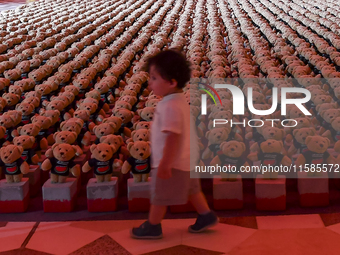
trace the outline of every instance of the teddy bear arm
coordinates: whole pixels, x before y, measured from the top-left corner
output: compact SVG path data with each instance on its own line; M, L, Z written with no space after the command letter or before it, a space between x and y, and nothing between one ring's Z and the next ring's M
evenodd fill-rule
M301 154L300 154L296 160L295 163L296 166L304 166L304 165L306 161L305 157Z
M121 154L122 154L126 157L130 157L131 155L129 151L126 146L121 146Z
M51 169L52 167L52 165L49 159L47 159L49 158L45 159L41 166L41 168L43 171L47 171Z
M243 139L241 135L237 133L235 133L235 140L240 141L238 142L243 142Z
M98 115L96 119L96 123L97 122L101 123L104 119L105 114L104 116L99 114Z
M340 140L338 141L334 144L334 150L339 153L340 151Z
M106 112L102 109L100 109L99 114L99 115L104 116L106 116Z
M76 147L76 154L77 156L81 156L83 153L82 149L77 145L75 145Z
M293 139L293 136L291 134L287 134L285 139L285 143L291 143Z
M212 154L212 151L208 148L210 147L207 147L202 154L202 159L206 159L211 158Z
M16 137L20 135L18 131L16 130L18 129L16 129L12 131L11 134L12 137Z
M131 169L131 165L126 161L125 161L122 167L121 171L123 174L127 174L130 170Z
M86 173L90 171L92 167L89 165L88 161L86 161L82 168L82 172Z
M50 147L47 151L46 149L45 156L48 158L52 158L53 156L53 152L51 148Z
M130 138L126 140L126 144L130 144L129 143L134 141L132 140L134 139Z
M27 174L28 173L30 168L27 162L25 160L20 166L20 170L22 174Z
M77 164L75 166L70 169L70 172L74 175L72 176L79 177L80 175L80 166L81 165Z
M40 147L42 150L46 150L48 147L48 143L46 138L42 138L40 142Z
M325 131L322 135L322 137L326 137L331 140L331 134L330 130Z
M119 159L115 159L112 166L114 168L122 167L123 163L123 161Z
M92 132L93 132L93 128L97 125L96 124L92 122L90 122L88 126L89 127L89 131Z
M256 143L252 144L252 146L250 148L250 152L255 152L259 151L259 147L258 143Z
M72 118L71 114L68 112L66 112L63 117L64 117L65 120L68 120Z
M216 156L211 160L210 165L220 165L221 163L221 161L219 157L217 156Z
M255 152L251 153L246 157L250 160L253 161L258 161L258 154Z
M292 163L291 159L289 157L285 156L284 156L281 162L282 165L286 166L290 166Z
M124 131L123 132L126 137L131 137L131 130L129 128L125 127L124 126Z
M321 135L326 132L326 129L325 128L321 126L319 130L319 133L317 134Z
M330 154L326 161L328 164L336 164L337 162L337 160L331 155Z
M138 103L137 103L136 107L137 109L141 109L145 107L145 102L140 102Z

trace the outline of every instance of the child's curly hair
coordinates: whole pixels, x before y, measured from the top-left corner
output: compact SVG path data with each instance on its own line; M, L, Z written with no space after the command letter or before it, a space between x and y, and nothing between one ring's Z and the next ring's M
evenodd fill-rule
M147 69L149 73L150 67L154 66L159 73L163 79L170 81L174 78L177 82L177 87L182 89L185 85L190 79L191 75L190 63L186 59L180 52L173 50L165 50L153 57L149 58L147 64Z

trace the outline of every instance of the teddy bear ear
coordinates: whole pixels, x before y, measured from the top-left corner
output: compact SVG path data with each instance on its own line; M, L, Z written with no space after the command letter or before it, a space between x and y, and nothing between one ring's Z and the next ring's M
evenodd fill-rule
M17 148L19 152L20 156L23 152L23 147L21 146L17 146Z
M223 150L223 146L226 145L227 142L222 142L220 145L220 149Z
M205 137L208 139L210 132L211 131L207 131Z
M306 145L308 145L308 143L312 140L313 136L307 136L305 142Z
M135 130L131 132L131 137L133 137L136 132L136 130Z
M35 137L34 136L30 136L29 138L33 144L34 142L35 144Z
M18 104L15 106L15 110L18 110L20 108L21 104Z
M93 153L97 146L96 144L92 144L90 148L91 153Z
M99 125L97 125L93 127L93 132L95 133L98 126Z
M0 130L1 128L4 133L6 132L6 128L4 126L0 126Z
M324 137L324 138L327 143L327 147L329 147L330 144L330 140L326 137Z
M16 136L18 137L14 137L13 139L13 143L15 146L18 140L19 138L20 140L20 136Z
M314 135L316 134L316 130L314 128L310 128L310 130L313 136Z
M283 148L283 142L281 141L277 141L280 143L281 149Z
M138 109L137 112L137 113L140 117L143 109Z
M60 145L56 143L55 142L52 146L52 150L53 150L58 146Z
M77 146L76 145L72 145L72 147L74 151L75 155L76 154L78 150L77 151Z
M127 148L130 152L131 147L134 146L134 142L130 142L127 146Z
M282 135L282 139L285 135L285 131L282 129L280 129Z
M114 130L116 127L115 123L111 122L108 123Z
M56 140L56 138L60 132L55 132L53 135L53 139Z
M293 136L295 136L299 131L299 129L294 129L293 132Z

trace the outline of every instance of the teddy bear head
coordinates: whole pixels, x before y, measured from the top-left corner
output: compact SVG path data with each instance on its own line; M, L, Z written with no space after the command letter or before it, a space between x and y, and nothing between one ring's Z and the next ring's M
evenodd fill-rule
M16 105L15 109L18 111L22 112L22 115L29 115L34 111L35 107L33 104L27 103L23 101L22 103Z
M64 161L69 161L74 157L75 157L77 150L76 146L65 143L60 144L56 143L52 145L52 149L53 155L57 160Z
M112 134L116 131L115 130L116 127L114 123L110 122L111 123L103 123L98 125L93 128L93 131L96 136L96 137L100 138L107 135Z
M16 120L15 116L13 116L8 114L4 114L0 116L0 125L6 128L6 129L12 127L14 127L16 123Z
M137 142L132 142L127 145L127 149L128 149L132 157L139 160L143 160L147 158L151 155L151 149L150 142L142 141L135 141Z
M45 111L39 115L51 118L52 121L52 125L56 124L59 120L60 112L57 110L47 110Z
M283 143L282 141L278 141L273 139L269 139L261 143L260 147L263 152L266 153L280 153L282 149L283 145Z
M151 122L145 121L141 121L136 123L133 125L133 127L135 130L144 129L150 129L151 127Z
M0 149L0 156L2 161L6 164L12 163L20 158L23 152L23 147L10 144Z
M75 132L79 135L84 124L84 121L82 119L76 118L72 118L65 121L63 121L60 125L61 130L64 131L70 131Z
M132 119L134 115L134 113L133 112L127 109L121 108L122 109L117 109L113 111L113 115L117 117L120 117L122 119L123 123L129 123Z
M304 127L305 128L294 129L293 132L294 138L301 144L305 144L306 138L309 136L313 136L317 133L316 132L314 128Z
M95 113L98 107L98 105L94 103L86 103L84 102L79 105L79 110L85 110L90 111L91 114Z
M149 141L150 137L150 131L147 129L138 129L140 130L136 130L132 131L131 136L134 142L137 141Z
M137 112L143 120L148 121L152 121L154 116L155 108L151 107L145 107L145 108L137 110Z
M73 85L67 85L69 86L65 86L65 92L70 92L75 95L75 96L79 94L79 88Z
M241 157L246 148L245 144L243 142L239 142L235 140L232 141L224 142L221 143L220 147L223 153L224 154L230 157L236 158Z
M92 90L88 92L85 94L86 99L87 98L92 98L97 100L97 101L101 99L101 95L100 97L101 93L97 90Z
M22 135L21 136L15 137L14 137L13 141L14 145L18 146L22 146L24 150L32 148L35 143L35 138L34 136Z
M79 118L83 120L84 121L88 121L90 117L91 114L89 110L78 110L74 112L74 116L75 118Z
M319 136L313 135L315 136L309 136L306 138L305 143L307 146L308 150L318 153L324 153L328 148L330 144L330 143L329 139L325 137Z
M266 140L271 139L278 140L278 141L282 140L285 135L285 134L284 130L276 127L266 126L264 126L263 129L262 133L264 137Z
M158 99L149 99L151 100L147 100L145 104L146 107L156 107L160 100Z
M52 91L52 87L50 85L44 84L39 84L41 85L36 85L35 87L35 91L41 92L39 93L42 95L47 95L51 93Z
M31 118L32 123L34 124L38 124L41 128L43 130L50 128L52 124L52 119L49 117L37 115Z
M102 94L106 93L110 90L110 86L109 88L108 84L100 82L98 83L96 83L94 87L95 91L96 90Z
M116 130L117 132L120 127L121 127L122 123L122 119L119 117L114 116L110 116L110 117L104 119L103 122L104 123L109 123L111 122L115 124L116 126Z
M6 100L8 106L12 106L16 105L19 101L20 100L20 96L16 94L12 93L5 93L1 96Z
M336 117L332 119L331 124L332 128L338 132L340 132L340 117Z
M229 131L227 128L215 128L211 130L206 132L206 137L208 140L210 145L211 144L217 144L222 142L223 141L227 140L228 137L230 132Z
M46 104L46 110L57 110L61 112L65 107L66 106L64 101L58 100L54 100L50 101L50 102Z
M23 92L24 91L22 87L17 85L10 85L9 88L9 93L17 94L17 95L21 96L21 95Z
M98 145L94 144L91 145L90 150L93 158L97 159L99 161L109 161L117 150L117 147L114 146L107 143L99 143Z
M119 100L115 102L114 110L115 109L119 109L124 108L130 110L132 109L131 103L130 105L129 103L124 101L119 101Z
M320 112L321 117L328 123L331 123L334 118L335 120L335 118L340 116L340 109L327 109L327 110Z
M25 135L32 136L36 137L39 133L41 128L40 125L32 123L22 126L18 127L17 130L18 131L20 135Z
M76 132L66 131L62 131L54 133L53 137L56 143L66 143L71 144L75 143L75 142L77 138L77 134Z
M100 143L106 143L110 145L114 145L117 149L118 148L124 144L124 142L122 136L118 135L117 135L109 134L111 135L102 136L100 139Z
M313 101L315 105L317 105L325 103L331 103L332 101L332 97L327 95L318 95L311 100Z

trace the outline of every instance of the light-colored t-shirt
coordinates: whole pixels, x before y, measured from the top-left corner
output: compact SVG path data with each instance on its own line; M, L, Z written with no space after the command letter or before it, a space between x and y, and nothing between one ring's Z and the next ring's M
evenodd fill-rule
M183 93L175 93L166 96L157 104L151 128L151 148L152 152L151 156L152 164L152 168L157 168L163 156L163 152L166 139L167 136L166 131L178 134L181 136L179 149L176 152L176 160L173 164L173 168L185 171L189 171L192 170L197 162L199 156L199 152L197 140L197 136L195 127L195 123L190 112L190 107Z

